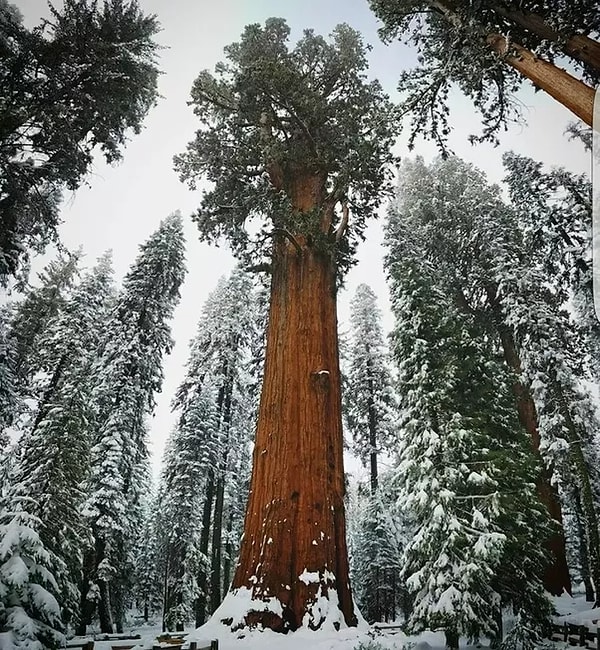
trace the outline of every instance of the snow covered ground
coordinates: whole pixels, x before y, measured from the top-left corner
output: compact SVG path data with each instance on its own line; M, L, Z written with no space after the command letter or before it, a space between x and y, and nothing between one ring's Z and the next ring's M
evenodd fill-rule
M186 629L186 639L197 641L199 646L209 645L212 639L219 639L219 650L404 650L444 650L445 639L443 632L425 632L417 636L407 636L396 629L377 631L371 629L366 625L356 628L343 629L338 632L332 629L314 632L304 629L285 635L274 633L269 630L231 633L228 628L216 622L210 622L196 630ZM600 608L590 609L590 604L579 594L574 598L567 595L554 599L557 615L554 622L582 625L594 630L600 621ZM150 650L156 642L156 638L160 631L160 627L141 627L132 631L140 634L142 638L135 650ZM94 650L111 650L111 646L120 644L114 641L95 641ZM486 645L471 646L463 639L461 643L461 650L486 649ZM565 648L565 643L556 643L556 648Z

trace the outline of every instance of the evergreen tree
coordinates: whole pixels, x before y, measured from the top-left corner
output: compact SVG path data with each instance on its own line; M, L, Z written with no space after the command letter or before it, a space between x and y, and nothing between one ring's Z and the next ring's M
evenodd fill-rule
M142 13L136 0L65 0L60 10L50 6L51 18L32 29L27 29L15 7L5 1L0 4L0 86L2 90L0 115L0 286L27 263L29 248L41 253L50 241L57 241L58 212L61 188L77 189L91 166L94 147L99 146L108 162L118 160L129 131L139 132L144 117L156 100L157 69L155 58L156 43L152 39L159 29L156 18Z
M192 342L187 374L177 392L173 405L180 414L178 425L174 432L164 461L162 509L168 523L169 534L165 546L167 569L166 573L165 616L167 625L181 627L195 609L197 625L203 623L207 608L214 611L220 603L224 579L223 570L227 564L231 565L233 546L227 539L233 532L236 510L245 505L244 490L225 501L234 471L244 474L240 466L241 459L247 460L252 408L250 393L251 382L248 372L251 345L258 337L252 285L248 276L236 269L229 279L222 278L205 304L196 337ZM223 559L223 545L230 550Z
M531 383L523 374L524 350L517 342L516 324L536 323L533 313L528 307L530 291L537 292L536 283L525 282L525 277L533 277L531 268L540 270L536 257L528 254L524 246L525 235L520 228L516 212L502 200L499 187L488 185L482 172L452 156L446 160L438 159L428 167L421 159L405 163L398 200L394 209L394 253L396 257L403 255L413 259L426 259L435 269L435 283L446 292L453 305L469 318L474 318L498 355L503 356L513 375L513 391L521 424L529 433L534 452L545 455L545 450L551 441L543 437ZM558 529L548 538L548 548L555 560L547 569L544 581L547 590L557 595L571 588L565 553L564 534ZM546 469L538 480L538 492L552 518L561 524L561 508L556 489L552 481L554 471L550 459L545 458ZM517 317L509 319L499 296L513 295L514 305L523 307ZM548 284L552 279L538 275L538 282Z
M377 491L364 494L364 488L359 487L359 497L363 503L355 528L355 537L353 547L352 571L354 578L356 598L361 612L368 622L396 620L397 605L405 609L406 591L401 581L400 575L402 550L404 546L402 526L404 522L397 514L393 504L395 500L394 490L383 489L380 484Z
M401 74L399 88L407 94L403 106L412 113L410 146L418 135L433 139L444 151L450 131L448 123L450 88L454 84L470 99L482 117L483 131L480 136L470 136L473 141L496 141L497 133L520 114L514 95L526 78L572 111L588 125L592 125L594 87L600 78L600 44L597 40L600 24L600 13L595 0L585 0L574 5L560 2L540 3L533 0L475 4L460 0L370 0L371 7L384 26L380 32L385 41L404 37L418 52L418 66ZM570 74L555 59L566 59Z
M399 393L401 397L401 432L397 473L400 507L413 519L417 532L404 549L403 572L416 599L408 622L410 630L444 627L447 647L457 648L459 635L475 638L481 634L499 636L498 616L503 606L511 605L524 616L523 626L539 634L551 612L540 578L546 557L539 540L547 521L534 492L536 469L525 433L519 426L510 393L510 377L471 323L459 315L446 294L434 286L428 261L403 258L396 255L392 222L388 231L389 254L388 263L396 325L393 336L394 350L399 366ZM523 563L517 550L527 548L527 561Z
M56 579L59 568L56 563L56 559L44 546L38 533L43 526L41 521L27 513L16 499L8 505L4 502L0 511L0 633L8 633L10 647L25 650L38 650L55 649L64 644L63 625L61 619L60 607L57 598L59 590Z
M82 593L87 594L91 587L100 593L99 612L102 631L112 631L113 611L110 598L124 603L122 580L126 578L124 564L135 538L135 528L132 524L132 508L136 526L139 515L138 508L147 470L146 419L154 408L154 393L162 387L162 355L170 351L172 344L168 322L179 299L179 288L184 276L184 242L181 216L173 215L163 221L157 231L142 245L137 259L125 277L122 288L107 324L108 337L99 360L93 371L97 382L92 396L94 411L90 426L91 448L91 473L87 486L86 512L94 539L93 558L88 558ZM117 627L123 623L118 616Z
M377 456L381 449L389 451L396 441L396 433L393 428L394 398L392 383L380 320L381 315L376 303L376 296L366 284L360 284L351 303L352 344L349 353L350 359L346 393L346 420L354 441L356 452L365 465L369 462L371 489L373 493L377 488Z
M79 612L82 555L89 544L87 529L81 515L81 507L84 499L83 484L88 475L90 446L87 434L87 423L90 417L89 405L91 392L90 371L103 334L104 320L112 294L112 272L110 258L107 254L73 291L71 296L40 336L38 360L41 378L36 379L34 392L38 395L38 405L22 435L7 499L9 504L15 501L32 520L43 522L43 526L38 530L40 541L54 559L63 623L70 625L76 624Z
M221 609L222 619L236 626L262 625L280 631L306 626L319 629L328 617L333 625L356 624L349 584L345 532L341 405L336 314L337 272L347 269L366 223L388 188L396 112L376 81L366 81L366 55L360 36L345 24L336 27L329 42L308 29L293 48L288 48L289 28L282 19L270 18L264 25L247 25L239 42L226 47L227 62L217 65L215 75L202 71L192 89L192 103L202 125L186 153L176 158L177 170L193 186L201 173L214 183L204 194L196 219L203 237L210 241L224 237L244 256L265 255L272 273L265 367L253 463L253 472L239 563L232 584L231 600L250 591L250 611L234 617ZM315 522L327 542L313 546L314 528L308 522ZM252 238L245 226L248 219L261 220ZM291 533L276 523L284 520L296 522ZM317 604L325 597L332 605L327 611ZM305 583L305 572L320 576L313 582ZM273 612L272 602L282 604Z

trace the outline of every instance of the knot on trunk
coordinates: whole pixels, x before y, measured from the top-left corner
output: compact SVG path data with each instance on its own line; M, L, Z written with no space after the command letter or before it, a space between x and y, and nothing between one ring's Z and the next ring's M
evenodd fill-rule
M325 369L321 369L311 373L311 378L314 383L319 386L325 388L329 388L330 376L330 372Z

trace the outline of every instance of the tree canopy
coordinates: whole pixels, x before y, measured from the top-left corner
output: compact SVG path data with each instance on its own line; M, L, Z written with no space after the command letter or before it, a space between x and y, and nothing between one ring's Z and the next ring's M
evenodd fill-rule
M74 190L81 184L91 165L94 151L99 147L108 162L118 161L129 132L140 132L143 118L155 102L157 95L156 44L153 39L158 30L157 18L142 13L135 0L65 0L61 11L50 5L51 18L31 30L26 28L14 7L5 2L0 3L0 173L0 283L4 283L27 261L28 249L40 251L51 241L57 240L58 209L63 188Z
M566 62L582 84L574 85L583 89L589 84L587 96L593 97L593 88L600 81L600 44L595 40L600 30L600 11L597 2L590 0L574 3L559 0L543 3L533 0L498 2L467 2L463 0L370 0L371 7L383 24L380 34L385 41L402 38L417 49L419 65L400 74L399 90L406 92L403 107L412 114L411 145L418 134L434 140L444 150L449 134L448 99L453 84L472 101L482 117L483 132L470 138L474 141L497 141L497 135L510 121L520 118L519 106L514 95L524 81L523 71L514 66L516 57L552 63ZM550 75L555 72L564 78L571 77L554 66L546 67Z
M193 86L191 103L202 125L185 153L176 157L174 166L193 188L202 174L214 184L204 195L195 219L203 237L211 242L225 237L239 254L265 254L271 235L284 231L334 243L345 233L343 214L334 214L335 206L344 203L352 214L350 244L343 247L343 261L348 265L356 241L362 234L366 220L380 203L389 184L388 164L395 162L390 150L395 134L395 110L377 82L366 80L367 49L358 33L346 25L336 26L329 41L308 29L292 49L288 47L290 29L282 18L269 18L263 27L255 23L246 27L240 41L224 48L227 60L216 66L214 75L207 71L201 72ZM318 218L299 216L297 196L311 175L315 183L314 196L324 209ZM257 217L262 221L257 235L252 237L246 223Z

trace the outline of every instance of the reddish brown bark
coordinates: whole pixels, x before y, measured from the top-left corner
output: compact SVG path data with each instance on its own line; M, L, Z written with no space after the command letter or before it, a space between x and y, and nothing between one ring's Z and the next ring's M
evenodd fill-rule
M600 43L584 34L576 33L566 37L545 22L544 18L539 15L506 9L500 6L495 5L493 9L497 13L507 18L516 24L544 39L556 43L565 54L600 71Z
M334 615L349 626L357 623L350 589L345 530L341 403L337 329L336 282L332 253L313 243L309 234L288 233L276 236L273 250L271 293L264 376L255 444L251 484L239 561L232 584L232 590L247 587L255 600L266 601L274 597L282 604L283 615L264 611L249 611L245 618L245 625L260 624L278 631L293 630L303 625L317 628L324 622L324 614L310 620L306 616L318 595L327 596ZM317 174L294 174L285 188L296 212L306 212L324 205L325 178ZM325 225L330 219L325 210L317 211L315 219ZM318 581L306 583L300 578L307 573L318 574Z
M538 57L527 49L515 43L509 43L506 37L499 34L492 34L487 37L488 43L499 55L503 56L506 63L513 67L537 86L562 104L591 127L593 119L594 89L555 65ZM510 50L516 54L506 53Z
M560 530L552 535L547 541L546 545L553 557L553 562L547 566L543 578L544 587L553 595L561 595L564 590L571 594L571 584L566 555L565 539L562 530L562 515L560 503L556 489L552 486L550 473L544 468L542 474L537 482L537 490L541 501L545 506L551 518L560 525ZM513 388L516 398L520 422L530 435L534 451L539 454L540 440L536 408L528 388L519 381L515 381ZM521 370L521 363L511 331L504 326L500 326L499 331L505 359L508 365L520 376Z

